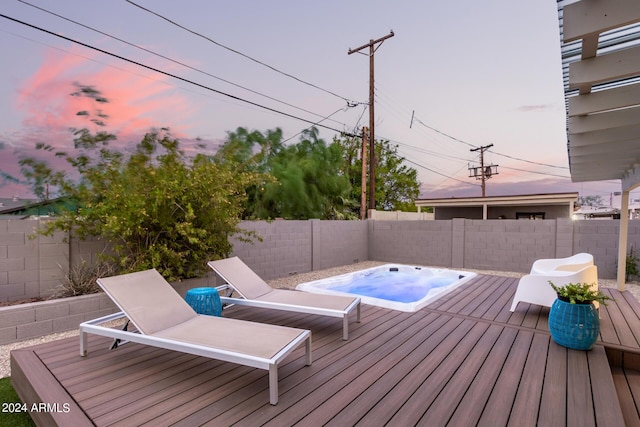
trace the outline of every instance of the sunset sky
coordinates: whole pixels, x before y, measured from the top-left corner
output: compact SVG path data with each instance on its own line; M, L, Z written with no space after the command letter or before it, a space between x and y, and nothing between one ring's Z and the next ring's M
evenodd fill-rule
M115 0L107 2L84 1L4 0L0 8L0 49L0 172L19 178L18 158L33 155L37 141L63 148L73 144L69 128L87 126L75 113L86 108L86 100L70 96L76 83L94 86L107 98L108 130L118 135L118 146L125 150L153 127L167 127L189 148L198 137L213 151L225 140L226 134L240 126L261 131L280 127L292 143L309 124L322 121L321 136L329 143L337 131L353 132L368 123L368 56L346 52L395 31L395 35L378 47L375 57L376 105L376 138L390 140L420 175L422 198L480 196L479 181L469 178L468 165L477 165L479 153L469 151L476 146L494 144L485 155L486 164L499 164L498 175L487 182L487 195L500 195L578 191L583 195L599 195L608 201L620 182L570 183L566 146L565 119L556 2L551 0L523 2L498 0L445 2L407 1L342 1L302 2L293 0L228 2L201 0L185 1ZM0 177L0 197L30 197L28 187ZM120 59L56 36L60 35L124 58ZM47 30L50 34L5 17ZM159 70L154 71L125 59Z

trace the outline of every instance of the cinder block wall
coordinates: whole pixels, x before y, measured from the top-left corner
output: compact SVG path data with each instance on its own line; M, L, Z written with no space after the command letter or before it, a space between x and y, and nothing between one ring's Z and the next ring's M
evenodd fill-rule
M617 267L619 220L588 220L574 221L562 218L551 220L491 220L459 219L418 222L370 221L369 230L370 259L374 260L457 268L528 272L535 259L566 257L579 252L593 253L600 277L610 279L616 277ZM630 221L627 252L633 247L635 256L640 257L640 221Z
M446 267L527 272L535 259L563 257L580 252L593 253L601 278L614 278L616 274L619 221L615 220L572 221L563 219L538 221L453 219L430 221L305 221L243 222L240 226L257 232L264 239L251 244L235 240L233 254L239 256L263 278L269 279L368 260ZM0 221L0 302L48 294L58 284L70 265L84 261L92 263L107 246L101 239L65 242L66 236L63 232L50 237L28 238L41 223L37 220ZM76 328L80 322L114 312L115 308L106 296L98 294L0 308L0 344L11 342ZM183 295L189 287L219 285L212 273L205 278L173 284L177 291ZM640 221L631 221L629 227L628 248L633 247L636 255L640 255Z
M312 265L312 270L318 270L369 260L369 250L368 229L366 221L328 221L312 220L312 231L313 249L312 256L313 260Z
M9 306L0 307L0 345L32 338L36 338L45 335L77 329L80 323L114 313L119 310L112 301L104 293L96 294ZM213 286L207 279L192 279L171 284L183 297L188 289L201 286Z
M68 271L69 259L69 244L65 241L68 233L58 232L49 237L34 234L41 224L40 220L2 220L0 224L0 301L7 301L28 298L49 296L60 281Z
M76 329L80 323L112 313L118 309L104 293L67 298L4 307L0 307L0 345L16 341L39 337L44 335Z
M452 243L452 221L448 220L436 221L372 221L369 234L370 259L380 261L448 267L452 265L453 248Z
M263 240L250 243L234 240L233 255L238 255L263 278L269 279L368 260L460 268L527 272L535 259L567 256L579 252L593 253L601 278L614 278L616 274L619 220L594 220L572 221L565 219L528 221L524 220L491 220L455 219L429 221L247 221L240 224L244 228L256 231ZM98 254L108 249L108 245L98 238L81 241L72 237L68 243L66 233L57 233L50 237L38 236L30 238L40 224L40 220L0 220L0 302L37 297L47 297L61 281L71 265L95 261ZM640 221L631 221L629 226L628 249L634 247L636 255L640 255ZM211 273L207 278L216 284L215 276Z
M263 241L248 243L235 240L232 255L238 256L259 275L266 280L301 273L368 260L368 238L366 221L338 221L302 220L300 221L247 221L240 224L241 228L256 231Z
M617 264L619 229L619 221L615 220L591 220L587 221L574 221L574 253L581 252L587 252L594 255L594 259L598 268L598 276L604 278L615 278L617 273ZM629 221L628 234L627 253L633 248L635 257L640 257L640 221Z
M311 271L311 248L312 242L310 221L289 221L280 220L272 222L258 221L247 221L239 223L241 228L254 231L261 237L262 241L255 240L251 243L234 240L233 245L234 249L232 255L238 256L265 280L302 272Z
M465 227L464 252L464 267L472 269L511 271L524 272L529 270L534 259L556 257L556 220L541 221L517 220L496 220L492 221L474 220L467 220L463 223Z

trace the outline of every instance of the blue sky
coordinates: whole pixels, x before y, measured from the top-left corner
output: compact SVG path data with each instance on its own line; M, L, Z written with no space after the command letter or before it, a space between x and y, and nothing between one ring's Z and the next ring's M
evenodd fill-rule
M313 122L332 116L321 124L342 131L353 131L369 122L363 105L348 108L347 101L368 102L369 61L365 55L346 52L395 31L376 51L376 137L388 139L419 173L423 198L480 196L479 182L468 177L468 164L479 161L473 147L494 144L485 161L499 165L499 174L487 182L487 195L580 191L584 195L599 195L606 199L620 187L618 182L572 184L569 178L556 1L515 2L498 0L445 2L319 1L184 1L117 0L106 2L24 0L4 0L0 13L228 94ZM68 127L82 125L75 115L79 104L70 95L74 82L95 86L109 99L110 129L117 133L122 147L133 144L151 127L170 127L187 145L197 137L207 141L212 149L239 126L262 131L279 127L292 142L309 123L279 114L101 53L1 17L0 22L0 51L4 65L0 70L0 170L16 175L18 157L32 154L35 142L46 142L61 148L72 143ZM0 181L0 197L27 196L26 190L13 183ZM336 132L322 128L320 135L329 142ZM192 31L186 30L135 5L142 6ZM257 60L305 82L282 75ZM103 35L68 20L99 30ZM221 44L247 56L231 52Z

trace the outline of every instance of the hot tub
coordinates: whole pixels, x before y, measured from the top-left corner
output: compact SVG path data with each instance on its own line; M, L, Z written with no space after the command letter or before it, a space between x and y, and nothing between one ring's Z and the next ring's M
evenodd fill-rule
M299 284L295 289L308 292L322 294L357 296L361 298L361 303L408 312L416 311L475 277L476 273L463 271L396 264L386 264L380 266L319 280Z

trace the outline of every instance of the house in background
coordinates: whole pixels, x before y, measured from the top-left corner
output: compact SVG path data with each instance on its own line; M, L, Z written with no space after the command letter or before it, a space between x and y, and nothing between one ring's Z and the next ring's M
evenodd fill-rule
M54 215L59 212L61 207L64 206L68 208L71 206L68 201L59 198L50 200L40 201L36 199L21 199L17 197L11 198L0 198L0 219L21 219L33 216L49 216Z
M525 195L484 197L448 198L436 199L417 199L415 203L420 213L422 208L433 207L435 220L447 220L455 218L480 219L542 219L571 218L574 211L574 206L578 198L578 192L560 193Z

